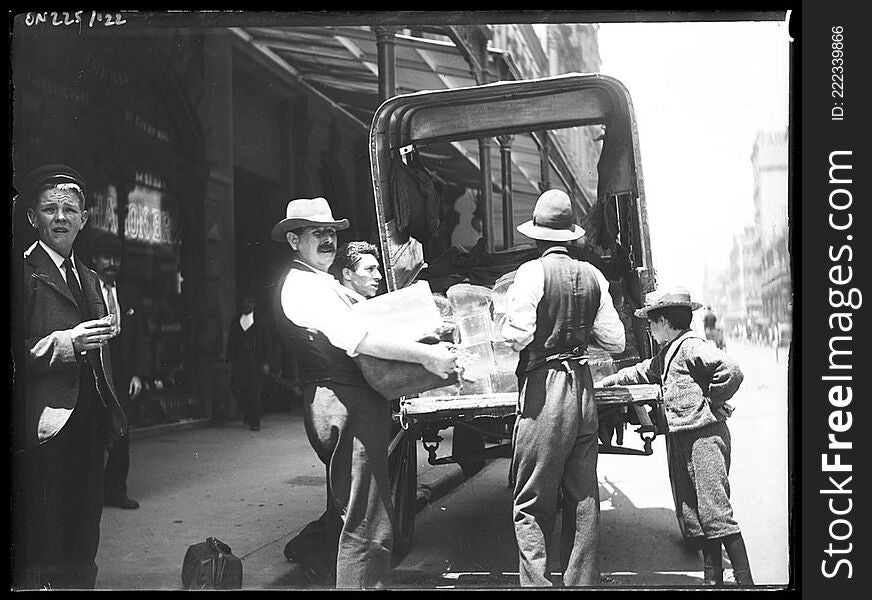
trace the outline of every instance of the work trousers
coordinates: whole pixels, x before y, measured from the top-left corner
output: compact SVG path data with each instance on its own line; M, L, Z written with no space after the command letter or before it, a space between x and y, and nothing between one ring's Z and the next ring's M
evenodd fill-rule
M95 562L99 540L103 500L104 450L104 432L101 426L99 401L90 367L84 365L80 390L76 406L67 422L56 435L28 452L26 459L27 481L26 529L28 561L27 586L57 589L94 589L98 569Z
M231 383L231 391L239 406L244 416L246 424L253 426L259 426L262 412L262 398L265 380L264 375L258 371L238 375L234 373Z
M741 532L734 518L730 500L730 487L728 477L730 465L731 437L726 422L720 421L696 429L669 433L669 442L667 446L667 459L670 464L670 474L675 492L676 508L685 525L685 536L692 537L718 538Z
M393 539L392 510L388 464L388 449L391 419L389 403L371 389L328 382L305 385L303 399L306 430L310 442L322 462L327 465L328 494L342 520L336 563L336 587L357 589L385 587L389 579Z
M514 526L519 552L520 584L526 587L552 586L548 576L548 552L553 534L558 508L562 509L560 555L564 586L598 585L600 581L598 549L599 529L599 495L596 469L598 454L597 436L598 422L591 374L588 365L572 361L553 361L527 373L521 384L519 415L516 422L512 468L514 481ZM558 507L561 490L563 503Z

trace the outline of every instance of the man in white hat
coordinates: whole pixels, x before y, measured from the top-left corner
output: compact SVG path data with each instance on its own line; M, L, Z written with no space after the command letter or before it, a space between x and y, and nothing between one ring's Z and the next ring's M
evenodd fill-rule
M570 257L566 244L581 237L585 231L573 222L571 200L564 191L554 189L543 192L534 206L533 219L516 227L520 233L536 240L540 258L521 265L507 294L507 318L502 334L520 355L517 370L520 395L513 450L514 523L519 552L520 585L538 587L553 585L548 578L548 555L561 489L563 518L560 549L564 586L599 585L600 579L598 552L599 518L599 496L596 470L598 453L598 420L591 372L587 362L587 343L595 342L608 352L622 352L626 346L624 328L615 309L605 276L593 265Z
M731 437L726 421L733 411L727 401L735 394L744 379L738 363L699 334L691 330L692 312L702 306L692 299L688 290L678 287L647 294L644 306L635 312L636 317L647 318L652 336L661 347L655 356L602 379L597 386L659 383L663 391L663 403L668 429L667 459L676 500L676 509L684 525L684 536L695 539L702 550L704 585L723 585L722 547L726 550L733 568L735 582L740 585L754 585L749 560L740 528L733 515L728 477L731 451Z
M336 587L343 588L385 587L389 577L393 537L388 460L388 448L391 420L389 403L367 384L353 357L360 354L421 364L428 370L446 379L455 369L455 355L447 345L430 345L394 339L389 332L373 331L352 316L350 291L327 272L336 255L337 231L349 227L348 219L335 220L326 198L294 199L288 203L285 218L273 226L272 239L290 244L294 260L276 291L276 321L283 339L294 349L298 358L307 433L310 442L321 460L328 468L328 490L342 519L336 568Z

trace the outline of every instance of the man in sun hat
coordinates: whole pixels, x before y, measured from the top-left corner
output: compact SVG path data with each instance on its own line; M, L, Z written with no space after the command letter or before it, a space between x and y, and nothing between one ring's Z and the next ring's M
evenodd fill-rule
M95 272L86 267L74 250L74 243L87 222L85 184L81 175L70 166L55 164L38 167L23 180L16 199L36 233L37 241L24 252L19 281L23 317L14 329L17 340L15 382L16 411L23 412L23 434L15 453L17 475L22 475L22 485L14 490L13 587L53 589L93 589L97 572L96 561L103 501L104 448L126 431L126 418L117 398L107 344L114 334L115 324L108 317Z
M455 370L455 355L445 344L430 345L396 339L388 332L371 330L352 315L353 291L341 285L328 271L336 255L337 231L349 227L348 219L335 219L327 200L320 198L296 199L288 203L285 218L274 226L271 236L275 240L287 243L292 251L293 261L277 287L275 301L276 322L283 339L298 357L303 390L304 419L310 442L327 469L329 494L342 519L335 573L337 588L360 588L385 587L389 579L393 541L391 494L388 470L388 447L391 425L390 404L368 385L353 358L359 354L422 364L427 370L446 378ZM307 556L289 556L290 560L306 566Z
M548 554L561 491L563 517L560 550L564 586L600 585L598 549L599 503L597 475L598 421L587 351L588 343L595 342L608 352L622 352L625 347L625 331L610 297L608 280L596 267L570 257L567 246L585 233L574 221L571 200L565 192L553 188L542 193L535 204L532 219L516 227L519 232L535 240L541 257L521 265L507 294L507 318L501 334L520 353L517 371L519 382L519 415L516 419L512 468L515 532L519 550L519 566L521 586L550 586Z
M668 429L667 459L676 500L676 509L685 526L685 535L698 540L703 556L705 585L723 585L723 574L721 546L725 548L732 564L735 580L738 585L753 585L748 556L739 526L733 516L728 478L731 449L731 437L726 421L733 411L727 402L737 391L744 378L738 363L703 336L691 330L692 312L703 306L685 288L675 287L647 293L644 306L634 314L648 320L652 336L661 347L655 356L604 378L598 385L606 386L659 382L663 391L663 403Z

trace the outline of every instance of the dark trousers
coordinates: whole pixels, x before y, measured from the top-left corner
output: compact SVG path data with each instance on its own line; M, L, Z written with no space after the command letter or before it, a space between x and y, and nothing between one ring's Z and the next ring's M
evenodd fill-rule
M328 491L337 512L342 518L336 562L336 587L355 589L385 587L388 583L393 543L392 509L388 463L388 449L391 421L389 403L371 389L326 382L317 384L307 384L304 389L304 417L308 438L320 459L328 468Z
M130 447L128 436L124 436L119 440L109 449L104 476L104 499L108 501L127 498L127 481L130 464L130 457L129 453Z
M231 381L231 391L239 406L244 416L245 422L251 426L259 426L261 417L262 407L262 399L264 387L264 377L260 372L236 376L235 374Z
M520 584L525 587L544 587L553 585L548 576L549 560L548 552L553 536L558 508L562 511L560 550L560 565L565 586L590 586L600 584L598 548L599 532L599 497L597 475L598 444L597 440L598 420L591 374L588 365L572 361L555 361L526 374L520 393L520 413L516 422L512 468L514 476L514 526L519 552Z
M104 434L101 428L99 402L90 368L84 367L77 404L68 421L55 436L26 453L26 504L27 588L80 589L94 589L98 567L95 562L100 532L99 528L103 504Z

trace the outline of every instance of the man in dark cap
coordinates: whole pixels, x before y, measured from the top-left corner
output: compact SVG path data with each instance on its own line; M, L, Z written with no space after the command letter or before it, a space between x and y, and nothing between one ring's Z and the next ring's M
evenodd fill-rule
M16 409L24 412L21 446L14 451L24 462L23 490L15 489L14 507L20 509L23 523L14 533L13 545L16 554L13 579L17 588L93 589L97 577L96 557L103 496L103 466L105 446L121 437L127 429L126 418L115 393L110 358L104 347L114 334L115 324L107 314L95 274L74 255L73 246L88 217L85 205L85 184L79 173L65 165L46 165L35 170L21 183L19 198L38 239L24 254L19 291L23 300L23 324L17 329L24 349L16 366L15 396L23 401ZM21 541L27 546L21 556Z
M141 321L141 312L131 296L124 293L117 280L122 264L123 245L120 236L109 232L101 232L96 238L94 246L94 266L99 278L99 286L108 311L115 316L115 334L108 344L113 370L113 376L119 400L127 414L131 414L131 402L136 401L144 388L149 370L147 343ZM127 480L130 464L128 436L124 436L110 448L105 469L104 486L104 506L137 509L140 504L127 496Z

